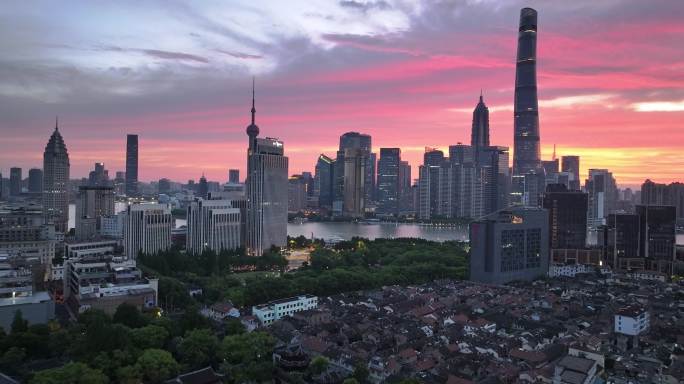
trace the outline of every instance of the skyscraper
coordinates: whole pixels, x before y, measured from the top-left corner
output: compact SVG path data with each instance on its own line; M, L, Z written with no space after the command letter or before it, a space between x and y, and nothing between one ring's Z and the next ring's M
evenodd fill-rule
M125 192L128 197L137 196L138 192L138 135L132 134L127 134L126 161L125 186Z
M202 174L201 178L200 176L199 182L197 188L197 196L198 196L204 199L207 199L209 190L208 189L208 185L207 180L204 174Z
M646 259L647 262L660 262L665 268L657 267L663 272L667 271L671 273L670 267L675 258L676 236L676 208L673 206L657 205L636 205L636 212L639 217L639 253L641 257Z
M334 174L335 180L335 191L333 203L333 211L337 214L342 214L344 208L343 208L345 197L345 170L346 166L345 157L345 151L348 149L360 149L360 155L364 158L360 160L364 163L365 170L363 183L364 187L363 195L364 199L364 204L372 199L374 181L373 183L374 164L372 164L371 152L372 148L371 143L371 136L357 132L348 132L340 136L339 147L335 164Z
M576 190L580 189L580 156L571 156L562 156L561 161L561 168L562 172L566 172L570 174L569 181L569 189Z
M489 133L489 111L483 100L483 96L481 92L479 101L473 112L471 139L471 146L477 160L475 161L479 161L479 155L483 148L490 146Z
M323 154L320 154L315 167L314 186L314 195L318 196L318 204L320 208L332 209L332 204L334 193L334 172L335 160Z
M536 71L537 21L537 11L530 8L522 8L520 16L517 57L514 108L514 153L513 170L514 174L525 174L540 167L540 141L538 107Z
M88 185L93 186L109 186L110 184L108 173L108 170L105 169L104 163L99 162L95 163L94 170L89 173Z
M259 129L255 122L255 114L254 87L251 114L251 123L246 130L249 140L246 186L247 205L246 238L246 250L250 255L260 256L272 246L282 247L286 246L287 232L287 217L288 159L284 154L283 142L273 138L258 138Z
M28 186L28 191L31 193L42 193L43 189L42 187L43 179L43 173L42 169L34 168L29 170L28 179L29 177Z
M661 184L655 183L650 180L646 180L641 187L641 203L645 205L670 205L676 207L677 220L684 221L684 184L680 182L676 182L669 184Z
M56 232L64 233L68 231L69 179L70 164L67 149L63 139L58 129L58 123L56 122L55 128L45 148L43 163L43 208L46 221L54 223Z
M380 158L378 162L377 183L377 197L378 205L377 209L378 213L396 215L399 213L400 186L400 179L399 181L401 162L401 153L400 148L380 148Z
M304 210L307 206L307 178L302 175L292 175L288 181L288 212L293 213L297 213Z
M615 180L611 172L606 169L589 169L589 177L585 183L585 189L588 194L588 207L587 224L589 228L594 229L601 225L605 225L607 216L615 212L615 208L618 200L618 191Z
M22 189L22 169L18 167L11 167L10 170L10 185L9 183L10 191L10 196L17 196L21 195Z
M439 216L448 216L448 213L444 212L443 203L447 203L450 196L448 192L448 171L443 152L432 148L426 148L424 155L423 165L419 166L419 179L418 184L419 194L417 212L418 218L425 220L433 219Z
M363 217L366 205L366 179L368 166L367 161L370 158L364 150L360 148L347 148L344 152L344 201L344 215L350 217Z

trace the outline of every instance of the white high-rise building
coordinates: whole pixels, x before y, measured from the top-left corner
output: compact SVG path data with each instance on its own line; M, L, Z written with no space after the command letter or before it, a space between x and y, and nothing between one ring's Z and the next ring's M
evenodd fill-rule
M225 250L232 250L241 246L241 217L239 208L233 208L231 200L209 200L197 199L188 206L187 213L187 227L186 248L189 253L194 254L198 254L206 249L218 252Z
M249 255L260 256L272 246L284 247L287 241L288 179L288 159L284 154L284 146L282 141L272 138L257 138L259 129L255 122L254 92L251 112L252 120L246 131L249 137L249 142L246 187L247 204L246 237L246 250Z
M152 254L167 250L171 247L171 234L173 227L173 218L169 206L165 204L148 203L129 205L125 213L124 226L124 236L125 254L128 259L135 259L140 252Z

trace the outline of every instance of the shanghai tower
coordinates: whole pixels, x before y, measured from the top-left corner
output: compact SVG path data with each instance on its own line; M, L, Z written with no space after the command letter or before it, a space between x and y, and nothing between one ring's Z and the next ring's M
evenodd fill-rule
M518 40L514 108L514 148L513 173L519 175L538 169L540 165L540 144L536 68L537 22L537 11L531 8L522 8L520 15L520 20Z

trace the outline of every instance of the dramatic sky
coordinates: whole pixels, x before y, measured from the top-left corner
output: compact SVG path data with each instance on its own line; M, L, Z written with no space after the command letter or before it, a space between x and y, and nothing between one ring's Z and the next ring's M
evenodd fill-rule
M519 8L530 5L539 11L538 75L542 156L549 159L555 143L558 155L580 154L583 175L588 168L610 168L622 186L639 185L646 177L663 182L684 179L684 7L682 0L582 0L534 1L500 0L408 1L315 0L145 1L42 1L8 0L0 5L0 169L6 177L10 166L41 166L43 149L59 114L60 128L69 149L73 177L85 176L94 162L104 161L111 174L124 168L125 133L140 134L140 179L197 179L204 172L210 180L226 180L229 167L244 170L252 75L257 82L257 122L263 135L284 139L291 174L312 169L319 152L334 155L340 133L355 130L373 135L373 147L402 147L402 157L417 167L426 146L445 148L450 144L469 142L471 115L481 89L490 108L492 144L512 146L513 129L512 106Z

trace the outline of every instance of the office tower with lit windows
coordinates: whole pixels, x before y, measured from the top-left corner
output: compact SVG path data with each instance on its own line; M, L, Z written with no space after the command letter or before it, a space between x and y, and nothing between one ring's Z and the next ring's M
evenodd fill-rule
M248 255L261 256L263 252L274 246L283 248L286 244L288 217L287 213L288 197L286 192L288 187L288 159L284 154L284 146L282 141L272 138L258 138L259 128L255 123L255 113L254 88L253 91L251 118L251 123L246 130L249 140L246 185L247 209L246 232L246 248Z
M127 134L126 158L125 189L125 194L129 197L133 197L138 195L138 153L139 149L138 142L138 135L134 134Z
M70 168L69 157L65 143L59 131L57 121L55 128L45 148L43 159L43 209L46 221L54 224L56 233L66 233L68 229L69 185L69 174Z
M514 106L514 148L513 173L520 175L537 170L540 166L540 138L536 72L536 55L538 22L537 17L537 11L531 8L522 8L520 15L520 20L518 36Z

